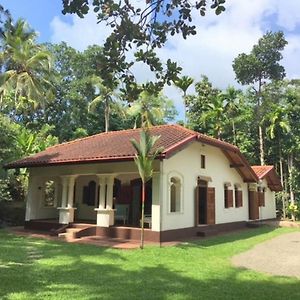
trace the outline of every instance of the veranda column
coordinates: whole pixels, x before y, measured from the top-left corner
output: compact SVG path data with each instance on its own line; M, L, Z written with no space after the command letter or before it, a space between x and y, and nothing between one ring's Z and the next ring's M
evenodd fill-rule
M64 224L69 224L69 223L74 221L74 210L73 206L74 188L75 180L76 176L72 175L74 176L62 176L62 187L63 185L62 194L62 203L61 207L57 208L59 209L59 223Z
M109 227L109 217L107 214L105 202L106 198L106 180L105 176L101 175L96 175L98 176L99 192L99 203L98 208L95 208L95 210L97 214L97 226L105 227Z
M105 177L104 177L100 175L101 176L98 176L99 193L99 203L98 208L103 210L104 208L105 210L105 192L106 190Z
M107 204L106 208L110 210L113 209L113 193L114 177L112 176L110 176L106 178L107 185L107 189L106 194Z
M37 195L38 187L37 178L32 176L29 177L28 186L28 191L26 204L26 208L25 221L29 221L37 218L36 213L36 212L38 205L37 201L38 199Z
M159 173L154 173L152 179L152 198L151 217L151 229L154 231L160 231L161 226L160 221L160 198L161 200L160 193L160 182L161 178ZM149 199L145 200L149 202Z
M107 184L106 196L107 204L106 208L109 216L109 226L115 225L114 224L114 219L115 211L113 208L113 192L114 180L114 176L112 175L113 176L108 176L106 180Z
M68 179L65 175L64 177L61 177L62 181L62 195L61 208L66 208L67 204L67 200L68 186Z

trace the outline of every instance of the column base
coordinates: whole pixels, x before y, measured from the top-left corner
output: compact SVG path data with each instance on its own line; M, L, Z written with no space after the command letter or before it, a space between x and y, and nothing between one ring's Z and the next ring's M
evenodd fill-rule
M115 210L113 209L102 209L96 208L95 210L97 213L97 226L106 227L108 227L114 225L114 220Z
M68 224L74 222L74 212L76 209L77 208L65 207L60 207L56 208L59 210L59 223L64 224Z

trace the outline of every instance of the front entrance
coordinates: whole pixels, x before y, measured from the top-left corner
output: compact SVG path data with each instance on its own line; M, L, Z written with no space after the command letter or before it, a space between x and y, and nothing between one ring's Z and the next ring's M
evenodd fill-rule
M202 180L198 180L196 189L195 206L195 224L196 226L204 224L215 224L215 189L213 188L208 188L208 184L207 181Z

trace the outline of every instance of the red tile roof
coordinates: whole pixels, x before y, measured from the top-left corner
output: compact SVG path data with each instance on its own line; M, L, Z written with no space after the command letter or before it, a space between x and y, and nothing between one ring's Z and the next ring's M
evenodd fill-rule
M268 186L272 191L276 191L277 192L283 190L280 179L274 167L274 166L267 165L269 166L252 166L252 168L260 180L265 179L267 180Z
M258 177L259 179L263 179L266 174L273 169L273 166L252 166L252 168Z
M68 164L117 161L133 160L135 155L135 151L130 141L132 138L139 140L140 133L141 129L128 129L130 130L115 131L99 134L50 147L43 151L32 156L7 164L5 168L15 168ZM237 147L228 143L185 128L178 125L164 125L160 126L155 126L149 129L152 135L159 135L160 137L155 147L163 147L163 151L159 158L167 158L179 151L189 143L193 141L197 141L220 148L224 153L232 164L235 165L242 177L247 181L254 182L258 180L257 176L251 168L246 160Z

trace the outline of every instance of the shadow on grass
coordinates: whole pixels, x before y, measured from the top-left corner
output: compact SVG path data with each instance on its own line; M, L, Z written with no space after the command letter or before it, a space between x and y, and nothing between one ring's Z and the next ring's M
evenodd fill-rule
M295 279L260 275L251 271L226 266L220 267L217 262L212 269L205 266L205 259L198 252L199 245L194 244L195 249L190 249L200 260L189 262L190 257L180 257L186 254L179 248L152 248L143 250L122 251L84 245L67 244L9 236L6 240L1 241L0 247L1 259L2 264L15 258L26 260L26 252L28 247L33 247L43 255L43 259L30 265L18 266L13 265L6 269L0 270L0 299L10 299L12 293L19 299L124 299L266 299L283 299L288 295L289 299L300 299L300 288L299 281ZM258 230L252 230L232 236L225 236L221 238L221 243L230 243L234 237L242 239L247 239L258 234ZM207 246L220 243L212 239L205 241ZM180 269L175 265L179 262L184 265L185 260L187 267ZM264 228L259 234L269 232L268 228ZM208 256L208 260L215 259ZM10 244L8 249L5 244ZM167 257L167 252L172 257Z
M210 237L206 238L202 238L190 240L186 243L180 244L176 247L208 247L229 243L245 240L250 238L257 237L260 235L264 235L264 234L273 232L276 228L269 226L261 226L263 227L255 228L247 228L239 231L231 232L230 232L217 236Z

